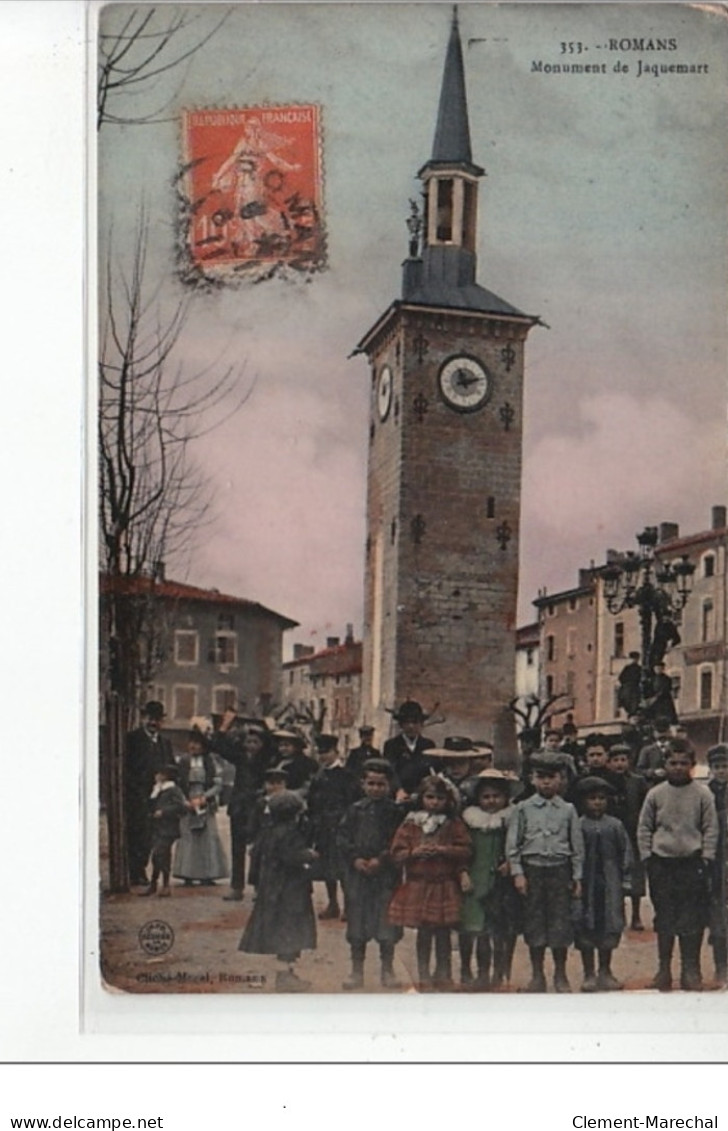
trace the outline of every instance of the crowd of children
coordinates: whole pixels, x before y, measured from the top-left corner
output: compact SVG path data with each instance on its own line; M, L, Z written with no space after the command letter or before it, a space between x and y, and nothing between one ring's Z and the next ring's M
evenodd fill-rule
M705 931L713 951L716 984L726 985L728 952L726 909L726 796L728 789L728 745L713 746L707 754L710 777L707 786L694 777L695 756L687 740L674 737L642 758L650 780L635 769L640 753L627 743L592 734L581 745L552 731L525 763L521 777L495 767L492 746L453 736L438 748L410 727L418 704L400 710L401 741L380 756L367 732L361 758L347 766L332 735L317 736L318 759L307 757L301 736L292 731L273 732L267 765L242 731L234 746L226 728L212 745L245 779L247 791L242 843L250 845L249 880L256 898L239 947L245 952L275 955L281 964L275 987L290 991L310 988L294 969L301 952L317 946L312 883L324 882L328 902L318 919L345 919L352 969L342 988L363 989L367 943L379 946L381 987L399 988L394 968L395 948L407 927L416 931L417 987L422 991L454 989L453 941L457 941L459 985L463 990L496 991L510 987L516 938L523 936L532 966L527 992L547 991L546 955L551 952L553 990L571 992L566 966L570 946L577 948L583 968L582 992L621 990L611 966L625 927L625 900L629 900L631 930L645 930L640 911L648 878L658 950L658 969L651 986L664 992L673 988L672 955L677 937L681 958L680 989L701 990L700 950ZM158 772L151 803L153 877L146 893L168 894L170 870L186 879L184 867L172 867L172 845L183 827L178 859L194 862L199 814L216 803L220 787L204 744L193 736L183 767L184 791L179 786L179 766L165 766ZM242 897L244 860L233 861L234 891ZM215 843L205 849L218 862Z

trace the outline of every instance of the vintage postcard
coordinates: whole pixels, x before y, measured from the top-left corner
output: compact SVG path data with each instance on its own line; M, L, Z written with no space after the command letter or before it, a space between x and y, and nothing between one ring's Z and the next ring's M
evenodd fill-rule
M503 1010L512 994L632 995L648 1009L659 993L710 994L728 982L726 883L728 532L725 462L728 134L728 22L721 4L113 4L98 10L97 220L99 699L98 815L98 938L93 937L94 978L111 995L497 995Z

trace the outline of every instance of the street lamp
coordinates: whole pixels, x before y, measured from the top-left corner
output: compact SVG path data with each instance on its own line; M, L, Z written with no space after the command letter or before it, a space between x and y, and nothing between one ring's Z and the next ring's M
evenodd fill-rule
M652 691L652 669L654 664L661 661L669 643L678 643L679 639L673 618L685 607L692 588L692 578L695 568L686 555L673 564L663 563L654 555L658 540L657 527L647 527L636 538L639 547L638 551L628 551L609 563L600 570L606 604L610 613L617 615L627 608L638 608L641 629L642 699L648 698Z

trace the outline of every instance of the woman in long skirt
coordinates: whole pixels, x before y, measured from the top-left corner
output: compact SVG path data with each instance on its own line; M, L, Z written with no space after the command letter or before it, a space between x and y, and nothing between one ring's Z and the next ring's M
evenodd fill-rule
M189 887L196 881L206 886L212 886L216 879L224 878L230 873L216 824L216 815L222 784L222 774L208 748L204 735L194 730L188 738L187 752L180 760L180 785L188 800L189 812L180 822L180 836L175 853L173 876L184 880Z

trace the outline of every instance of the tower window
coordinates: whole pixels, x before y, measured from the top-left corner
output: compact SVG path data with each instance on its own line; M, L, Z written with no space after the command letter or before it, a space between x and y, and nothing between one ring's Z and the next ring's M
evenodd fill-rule
M464 182L463 245L468 251L475 252L476 217L477 193L477 185L471 182Z
M452 242L453 210L453 179L442 179L437 181L437 203L436 226L436 237L439 242Z
M623 622L619 621L614 624L614 638L613 653L614 657L619 658L624 657L625 637L625 627Z
M491 495L487 500L487 517L491 518L495 517L495 498Z
M714 606L712 600L708 599L702 603L701 618L701 638L702 642L706 642L712 639L713 635L713 614Z
M556 656L555 637L549 634L546 638L546 657L548 662L553 662Z

